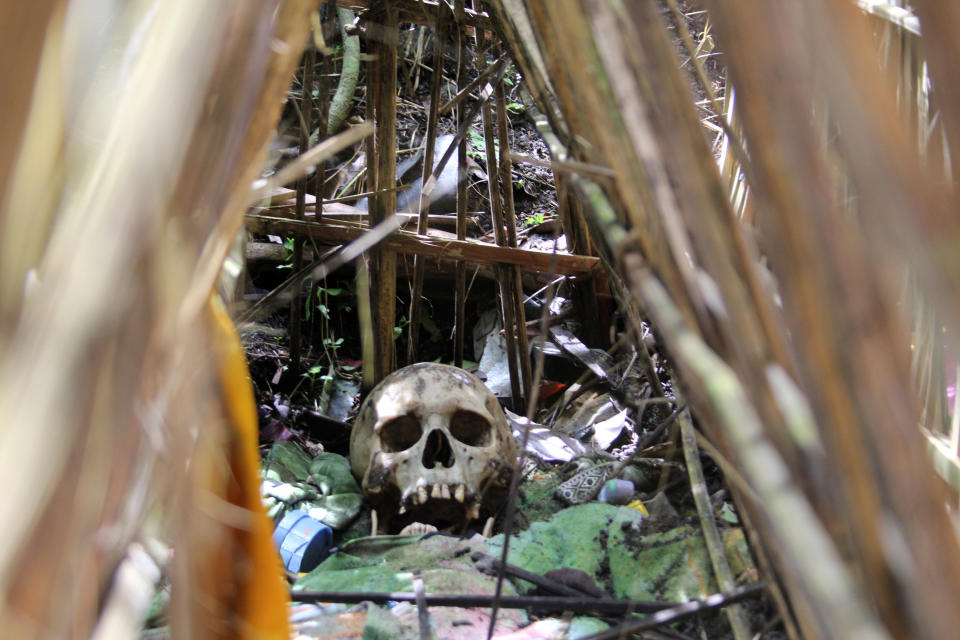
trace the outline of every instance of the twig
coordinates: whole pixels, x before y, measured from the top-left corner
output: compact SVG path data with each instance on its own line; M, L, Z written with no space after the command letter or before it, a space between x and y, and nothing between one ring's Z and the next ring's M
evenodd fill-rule
M652 629L656 627L672 623L708 610L729 605L750 598L759 596L763 591L763 584L757 584L738 588L726 593L716 594L703 599L687 602L672 608L659 611L639 620L624 623L593 635L587 636L580 640L611 640L615 638L625 638L629 635Z
M443 49L447 39L447 19L448 11L445 5L438 6L434 67L439 71L432 75L431 94L421 177L421 184L426 185L430 178L434 161L438 122L438 104L440 96L443 62ZM423 285L425 257L417 254L414 257L414 275L409 310L407 362L412 364L417 361L419 346L420 312L420 299ZM430 204L429 194L421 189L418 205L418 221L417 234L425 235L428 227L428 212Z
M413 580L414 594L417 607L419 631L421 640L431 640L431 635L429 614L423 581L419 571L414 573Z
M490 623L487 636L489 640L493 633L505 575L504 570L507 565L510 541L516 509L519 487L521 462L529 440L529 428L524 427L519 449L520 453L516 459L504 514L503 547L501 553L501 563L497 573L497 580ZM545 356L545 351L541 349L536 353L531 386L532 391L527 398L526 417L526 425L531 424L538 398L538 388L542 379ZM541 325L540 344L545 343L550 307L556 291L556 286L552 285L548 289L547 295L541 310ZM551 263L551 279L555 271L555 261L558 255L554 250ZM554 249L556 249L557 237L554 237Z
M679 416L682 446L691 488L706 546L720 590L727 592L735 587L735 582L726 557L721 537L718 529L707 493L706 484L693 425L689 412L686 408ZM731 606L726 612L735 640L749 640L751 636L749 624L742 608L738 606Z
M761 585L753 585L738 590L729 596L711 596L701 601L694 601L681 605L671 602L613 599L594 599L580 595L575 597L553 596L499 596L499 606L508 609L526 609L532 611L570 611L576 613L592 612L625 615L629 613L652 613L675 610L691 605L697 608L686 615L729 603L731 598L745 598L761 593ZM293 590L290 598L297 602L327 602L353 604L362 602L385 603L389 601L417 603L417 594L409 592L373 592L299 591ZM437 595L427 594L422 597L427 607L492 607L495 594L475 595ZM722 603L709 604L713 598L721 598Z
M365 122L348 129L319 143L296 158L275 174L267 179L256 181L250 197L250 202L254 204L270 196L273 190L293 182L306 175L311 168L331 157L339 151L373 134L373 123Z
M353 261L363 253L375 247L403 225L404 221L403 217L397 214L393 214L355 239L332 258L316 267L311 275L314 280L322 279L343 265Z
M497 60L485 69L471 82L465 87L458 91L458 93L446 103L439 107L439 115L444 115L461 102L474 90L483 85L498 68L505 60L507 56L502 56Z

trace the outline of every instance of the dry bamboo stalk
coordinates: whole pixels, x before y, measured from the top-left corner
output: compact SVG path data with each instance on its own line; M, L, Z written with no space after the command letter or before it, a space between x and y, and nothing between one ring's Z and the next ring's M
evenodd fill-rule
M501 77L496 83L494 91L497 119L497 136L499 143L498 171L503 203L504 224L506 225L508 246L517 248L516 218L513 194L512 171L504 81ZM516 332L523 397L530 398L532 384L528 342L525 328L526 320L523 304L524 293L522 287L520 268L515 265L508 275L512 285L512 293L509 298L509 302L512 306Z
M395 184L396 158L396 111L398 11L394 2L388 1L377 7L375 15L383 37L372 42L374 58L370 75L374 91L373 103L376 123L374 161L377 175L376 184L377 189L388 189ZM373 311L375 347L374 379L370 383L375 384L397 367L394 341L396 280L396 254L382 245L371 253L371 267L369 273ZM371 225L380 223L397 208L395 191L386 190L371 199L369 209Z
M314 69L316 62L316 49L309 46L304 58L301 82L301 91L299 131L299 152L302 156L309 148L310 134L314 119L313 97ZM297 286L289 304L290 330L290 350L289 373L295 379L300 375L303 307L303 286ZM300 220L304 219L307 183L305 175L296 182L295 217ZM294 235L294 243L292 259L294 273L302 271L305 239Z
M916 159L900 136L861 31L846 3L715 3L715 19L723 19L719 42L730 47L732 71L753 81L739 87L738 100L749 105L750 126L744 128L755 161L763 166L750 185L762 189L760 222L767 252L785 290L791 339L755 283L740 284L737 277L752 270L710 167L674 79L664 71L669 65L648 4L625 11L623 3L530 1L525 5L534 36L526 37L514 29L513 47L539 50L570 134L575 160L610 167L616 172L613 182L602 186L614 208L627 214L600 215L588 181L577 180L577 189L587 196L610 247L625 249L617 221L627 222L636 236L628 236L690 323L735 369L768 430L829 530L849 526L854 542L839 534L836 543L858 561L889 630L899 635L911 619L911 630L938 638L949 630L943 593L953 593L955 543L946 534L940 500L910 433L915 416L902 396L906 383L903 354L895 348L905 343L889 298L890 271L871 272L866 252L884 246L893 268L904 259L902 246L891 251L893 234L915 247L917 238L955 237L942 193L916 172ZM795 441L763 371L772 363L794 363L826 437L828 459ZM915 542L910 548L925 569L893 575L877 538L878 518L892 517ZM846 166L852 188L881 223L865 230L876 241L865 247L847 215L832 201L839 166ZM828 165L816 134L807 131L814 87L823 88L822 104L836 110L843 128ZM952 291L956 256L921 250L920 277L932 291ZM832 607L817 594L793 591L808 632L817 629L817 610ZM928 550L943 548L950 558L939 588L923 588L916 578L934 571ZM717 297L703 307L707 290L684 270L682 255L707 272L717 286ZM776 561L788 578L805 559L781 552ZM815 85L805 54L813 44L824 72ZM921 519L905 513L909 492L924 498ZM811 467L822 469L827 459L831 487L804 473ZM769 537L775 524L758 508L761 531ZM957 296L941 296L953 319ZM667 236L673 244L673 257L659 253ZM898 396L894 412L881 416L892 394ZM711 415L711 403L692 398L701 412ZM603 84L592 81L599 67L610 75ZM791 140L771 150L770 140ZM619 142L632 135L634 150ZM902 214L915 211L920 225ZM517 3L501 2L497 14Z
M431 181L437 135L440 92L443 76L443 52L447 38L447 13L446 6L437 6L437 26L435 37L435 50L431 91L431 95L425 139L421 183L422 187L418 205L419 215L417 233L422 236L427 233L428 222L429 198L432 185ZM414 274L409 311L407 363L411 364L417 361L419 349L420 303L424 274L423 257L414 255Z
M690 479L691 489L703 533L704 539L719 588L724 593L736 587L730 567L727 561L723 544L707 492L706 483L697 445L697 438L689 411L685 408L678 417L681 434L681 440L686 468ZM725 609L735 640L746 640L751 637L749 622L746 617L746 613L741 606L735 605ZM677 402L683 402L680 397Z
M468 241L459 241L429 236L418 236L409 232L397 231L382 243L391 250L411 254L420 253L426 256L451 261L462 260L469 263L483 265L509 264L522 266L525 270L551 274L551 261L556 259L555 273L569 276L588 275L599 269L601 261L597 257L572 255L498 246L474 240ZM351 226L299 221L248 214L246 220L247 229L253 232L280 235L301 229L319 243L328 244L339 244L349 242L364 234L367 228L362 226Z
M500 290L500 302L501 318L506 343L507 359L511 388L511 404L514 411L518 412L522 411L524 394L524 385L518 360L528 357L526 353L517 353L517 329L524 331L523 327L516 324L515 307L512 301L516 290L508 270L501 266L496 269ZM488 195L495 238L498 246L508 247L500 185L499 180L498 160L495 154L495 125L489 94L481 97L481 112L488 180ZM477 39L477 67L484 59L488 47L479 33Z
M463 367L466 323L466 263L457 260L455 268L454 364L459 367ZM458 181L456 201L457 215L456 235L459 241L466 241L467 187L467 156L466 139L462 138L458 146ZM466 82L465 72L466 60L468 56L463 22L464 10L464 0L455 0L454 9L454 18L456 22L456 32L457 62L456 81L458 93L462 92ZM458 131L465 129L466 109L464 105L455 107L455 119Z
M768 531L782 552L808 560L791 565L786 577L793 586L794 605L807 623L805 631L812 637L873 638L890 638L854 585L852 578L811 506L796 486L789 481L789 471L771 443L765 437L762 423L752 410L747 394L734 373L688 328L661 285L637 263L629 268L632 286L654 317L661 332L674 346L676 354L696 391L710 397L715 419L724 425L736 448L744 475L756 490L767 514Z
M788 57L812 38L829 45L818 50L832 61L826 77L819 80L826 87L831 113L842 127L846 166L859 196L872 215L890 221L884 228L905 230L896 242L910 247L921 218L913 215L922 208L928 218L942 212L938 193L929 190L929 181L917 175L916 156L906 148L894 109L872 62L862 20L837 5L818 4L796 17L811 29L787 35L775 30L762 36L751 27L761 14L740 14L731 7L716 15L740 89L741 111L749 138L764 139L763 150L753 149L757 162L764 165L764 203L781 212L766 225L775 233L771 255L788 307L800 313L793 316L793 333L807 347L800 363L801 378L822 424L832 426L823 433L848 508L836 514L853 533L855 550L886 624L896 633L911 632L930 637L941 637L956 621L957 611L940 595L960 589L956 543L936 498L939 488L930 481L913 428L917 415L906 393L906 336L898 325L889 275L876 269L867 254L884 241L865 245L822 187L830 183L821 153L800 135L786 136L798 127L779 119L797 116L801 105L783 108L791 98L772 83L763 66L775 65L780 78L790 78L788 94L806 101L796 89L811 85L812 69ZM895 571L877 531L883 513L894 515L908 541L915 569L905 574ZM853 69L858 92L852 93L838 74L844 66ZM773 168L783 166L789 161L794 179L785 183ZM785 9L781 3L763 7L782 24ZM896 606L906 592L916 613ZM935 575L939 585L917 583L920 575ZM734 40L745 36L753 45L749 54ZM899 258L897 249L884 252L887 265ZM863 227L871 235L884 230L877 224ZM890 162L876 167L878 153ZM922 281L933 274L921 265ZM919 504L907 495L930 497ZM845 370L844 379L824 377ZM894 402L888 402L892 389L899 389ZM934 280L953 275L943 270ZM844 24L842 38L833 30ZM816 266L810 264L812 255L819 255ZM825 295L835 302L823 305ZM882 468L883 480L874 475ZM814 214L818 224L808 223Z

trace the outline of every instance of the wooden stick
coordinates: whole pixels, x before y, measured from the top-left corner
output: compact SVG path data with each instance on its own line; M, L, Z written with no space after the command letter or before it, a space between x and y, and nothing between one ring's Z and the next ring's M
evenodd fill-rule
M376 123L374 164L377 175L377 190L392 187L395 182L396 154L396 87L398 10L394 2L381 3L377 14L385 34L390 34L389 39L373 41L374 58L371 77L374 81L376 97L373 101ZM394 337L396 285L396 254L382 245L371 252L371 267L369 271L371 291L371 307L373 311L375 348L374 385L395 368L395 354ZM369 201L370 224L380 223L396 209L396 193L384 190Z
M497 136L499 140L499 154L498 165L503 207L504 222L506 227L508 246L517 247L516 219L513 194L512 173L506 103L503 78L495 84L494 96L497 112ZM515 266L508 272L511 288L509 301L513 308L514 330L516 331L523 397L529 399L531 391L531 371L527 335L525 329L526 321L523 304L524 297L519 267Z
M302 78L302 92L300 104L299 141L299 152L301 156L308 150L313 114L312 90L316 57L316 49L310 46L304 56ZM303 306L303 286L296 287L291 297L289 309L290 317L290 352L289 373L294 379L299 375L301 355ZM303 176L297 180L295 214L299 220L304 218L307 177ZM304 240L295 234L292 259L294 272L299 272L303 267L303 258Z
M691 490L700 522L704 540L719 588L724 591L729 591L736 586L726 555L722 539L719 532L707 490L705 478L692 419L688 409L684 409L679 416L683 452L691 486ZM749 621L743 608L735 604L725 611L730 624L735 640L747 640L751 637Z
M443 76L443 51L446 41L448 19L446 7L437 5L437 24L434 61L434 71L432 77L431 94L421 177L421 190L418 207L419 214L417 232L421 235L427 234L428 214L430 202L430 183L434 160L438 123L438 112L441 84ZM418 355L420 319L420 303L424 274L424 256L414 255L414 274L409 311L407 363L411 364L417 361Z
M601 265L596 257L544 252L518 248L502 247L478 241L464 241L418 235L403 231L398 231L383 241L382 246L393 251L410 254L420 254L443 260L461 260L473 264L493 266L500 264L518 265L527 271L570 276L588 276L598 271ZM277 235L299 232L308 234L319 243L327 245L348 243L369 230L364 226L350 226L277 218L249 213L246 217L246 227L250 232ZM551 258L556 260L555 268L551 269Z
M466 264L462 261L457 261L455 271L454 364L459 367L463 366L465 322L466 282ZM467 177L467 151L465 138L461 138L458 144L458 181L456 203L457 223L456 228L457 240L466 241ZM454 10L457 32L456 44L457 48L457 62L456 79L458 93L462 91L466 82L464 68L467 52L465 45L462 21L465 13L464 0L455 0ZM463 105L455 108L455 120L459 131L465 127L466 109Z
M726 594L716 594L703 599L680 603L653 601L613 599L593 599L582 596L573 597L557 596L501 596L500 603L503 608L549 611L593 612L623 615L633 613L645 613L672 612L681 608L689 610L688 615L758 596L763 592L763 584L758 584L737 588ZM409 592L365 592L292 590L291 599L297 602L324 602L351 603L370 602L381 604L391 601L400 602L416 602L416 594ZM493 595L441 595L425 594L424 598L427 606L472 607L489 607L493 599ZM670 621L679 619L673 616Z
M500 286L501 317L505 335L508 367L511 387L511 407L516 412L522 412L522 386L518 364L518 356L516 344L516 329L514 307L511 298L515 289L509 273L502 268L497 268L497 275ZM508 247L498 174L498 160L495 154L495 134L492 108L488 99L482 99L481 108L488 178L488 192L493 221L494 234L498 246ZM482 60L485 55L486 49L482 35L478 34L477 41L478 59Z

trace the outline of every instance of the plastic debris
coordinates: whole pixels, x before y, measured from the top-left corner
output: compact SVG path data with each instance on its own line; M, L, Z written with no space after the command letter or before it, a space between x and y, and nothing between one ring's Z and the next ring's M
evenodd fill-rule
M286 513L274 530L273 539L279 551L285 567L291 572L306 572L312 570L328 555L332 542L333 532L331 528L315 520L302 511L293 510Z
M625 505L631 502L635 491L634 484L628 480L612 479L604 483L597 497L599 501L611 504Z
M540 424L528 420L524 417L505 409L506 414L511 423L513 435L519 446L523 441L523 431L528 429L526 452L545 462L568 462L576 456L584 453L588 450L584 444L572 437L555 431Z

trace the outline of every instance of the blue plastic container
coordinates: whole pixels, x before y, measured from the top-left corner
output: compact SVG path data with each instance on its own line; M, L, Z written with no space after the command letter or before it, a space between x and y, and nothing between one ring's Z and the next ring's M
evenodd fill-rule
M333 532L330 527L310 517L307 513L297 510L287 512L276 526L273 536L273 540L279 551L285 567L292 572L308 572L314 568L328 555L332 542Z

